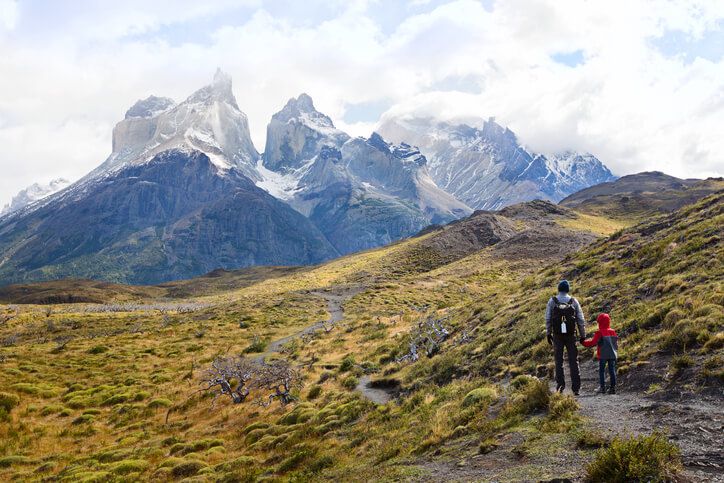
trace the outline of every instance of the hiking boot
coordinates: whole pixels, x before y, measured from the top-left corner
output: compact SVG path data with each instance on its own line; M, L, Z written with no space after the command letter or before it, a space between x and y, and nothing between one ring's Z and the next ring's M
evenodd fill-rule
M565 388L565 386L559 386L556 388L556 392L560 393L564 393L563 392Z
M616 394L616 390L614 386L611 386L608 392L608 394Z
M574 396L580 396L580 390L576 390L574 391L573 392Z
M595 393L598 395L602 395L606 394L606 388L604 387L599 387L601 388L597 389Z

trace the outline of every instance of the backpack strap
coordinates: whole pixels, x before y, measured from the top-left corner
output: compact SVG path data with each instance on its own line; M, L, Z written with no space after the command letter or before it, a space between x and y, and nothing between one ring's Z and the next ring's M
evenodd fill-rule
M552 299L557 306L560 303L555 295L554 297L553 295Z

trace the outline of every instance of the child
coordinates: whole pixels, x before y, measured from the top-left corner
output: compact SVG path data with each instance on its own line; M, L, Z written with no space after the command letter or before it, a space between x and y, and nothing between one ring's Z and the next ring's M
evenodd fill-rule
M582 344L586 347L590 347L597 346L597 357L599 360L599 375L600 385L599 394L605 394L605 368L607 363L610 377L610 385L609 394L615 394L616 378L617 340L617 335L615 331L610 328L610 315L603 313L598 315L597 320L599 330L596 331L591 339L582 340Z

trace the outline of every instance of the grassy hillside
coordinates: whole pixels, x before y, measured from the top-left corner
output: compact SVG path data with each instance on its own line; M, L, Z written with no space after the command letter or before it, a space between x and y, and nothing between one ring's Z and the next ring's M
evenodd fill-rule
M700 199L724 189L724 178L711 178L703 180L688 180L672 177L659 172L646 172L622 177L615 181L596 185L573 194L561 201L561 205L584 214L600 216L629 224L643 221L650 217L672 212L686 205L694 203Z
M0 479L80 481L182 480L195 481L458 479L513 481L583 476L597 449L608 441L570 396L550 395L547 385L534 377L549 374L551 353L544 339L541 311L559 278L569 278L588 315L607 309L621 337L621 371L630 392L721 394L723 367L722 257L723 193L684 209L620 231L621 222L536 202L494 214L477 213L470 222L437 229L387 247L348 256L314 268L251 274L229 274L144 290L142 298L98 304L23 305L2 307L0 347ZM203 390L205 375L215 358L242 355L255 359L288 360L304 380L291 405L255 403L269 392L256 389L242 405ZM450 333L430 358L422 350L418 361L405 359L419 323L431 319ZM397 397L384 405L369 401L369 392L381 388ZM277 346L273 342L312 326L320 329ZM338 303L345 310L341 320L324 328L318 322L338 315ZM450 246L469 248L452 252Z

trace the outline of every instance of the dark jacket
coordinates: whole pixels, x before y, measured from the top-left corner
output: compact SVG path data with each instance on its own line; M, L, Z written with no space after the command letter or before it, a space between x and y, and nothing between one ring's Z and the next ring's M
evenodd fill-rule
M600 314L597 319L599 329L595 332L593 337L582 342L585 347L590 347L597 346L597 358L600 360L613 360L617 359L617 352L618 348L617 341L618 338L616 332L610 328L610 316L607 314Z

